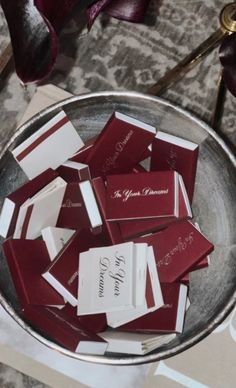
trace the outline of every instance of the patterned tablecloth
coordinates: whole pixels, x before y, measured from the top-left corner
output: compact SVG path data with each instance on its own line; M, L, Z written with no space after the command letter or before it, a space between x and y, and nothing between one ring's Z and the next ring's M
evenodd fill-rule
M80 21L75 16L65 28L61 37L61 48L55 68L47 81L56 85L74 94L78 94L91 91L110 90L133 90L145 92L156 80L213 32L217 28L219 10L228 2L221 0L154 0L151 4L145 25L136 25L100 16L89 34L80 29ZM176 387L180 386L193 387L231 388L235 386L236 374L234 364L236 333L235 310L220 327L206 339L191 349L173 358L146 366L121 369L114 368L120 387ZM220 66L216 49L209 57L188 74L185 78L165 93L163 97L193 112L208 123L211 117L216 93L216 84L220 74ZM35 91L35 86L30 86L25 89L20 85L15 73L11 73L5 82L1 83L0 100L1 125L0 130L0 143L2 147L16 127ZM226 101L222 126L222 130L231 142L236 146L236 117L235 113L236 101L228 92ZM0 369L1 388L9 379L14 387L38 386L33 380L20 384L3 365ZM9 39L4 17L0 12L0 52L4 49ZM87 379L82 382L89 386L105 388L111 386L111 380L105 378L103 382L89 378L89 367L86 366ZM95 372L99 375L101 368L97 367ZM123 378L130 373L131 378ZM161 3L160 9L157 3Z

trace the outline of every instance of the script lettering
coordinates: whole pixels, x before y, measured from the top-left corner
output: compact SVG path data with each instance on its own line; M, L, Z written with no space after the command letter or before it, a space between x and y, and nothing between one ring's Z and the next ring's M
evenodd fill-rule
M125 264L125 258L122 256L118 256L118 254L116 251L115 258L115 264L116 266L120 266L121 264Z
M171 170L175 170L176 168L177 159L178 155L176 151L173 148L173 146L171 146L169 156L167 159L167 163L169 167Z
M157 265L158 267L163 266L167 266L171 264L175 255L184 251L193 243L194 239L194 234L195 233L191 232L185 237L179 237L177 240L177 244L172 248L170 250L164 257L157 262Z
M73 280L77 279L78 275L78 271L76 271L69 279L67 283L69 284L67 285L70 285L75 281Z
M132 136L134 132L133 130L130 130L125 137L125 138L116 143L114 149L114 153L106 158L104 163L102 167L102 171L103 173L107 173L110 169L115 168L117 168L117 160L129 141Z
M74 203L69 199L68 198L65 202L65 203L62 204L62 208L75 208L82 207L82 204L80 203Z
M119 296L121 291L120 288L121 284L124 283L125 278L126 274L125 267L126 262L125 257L121 255L117 252L116 251L113 258L101 257L99 261L99 275L98 294L100 298L106 297L105 296L105 290L106 274L111 278L114 280L114 296ZM111 269L111 263L114 263L114 268Z
M167 195L169 191L169 189L167 189L155 190L150 187L146 187L141 190L142 191L139 190L135 191L131 189L126 189L122 191L120 190L116 190L111 196L112 199L122 198L122 201L125 202L129 200L130 198L139 197L154 196Z
M110 260L108 258L104 257L102 258L100 258L99 264L100 268L99 279L99 297L104 297L104 293L105 279L104 279L106 271L107 271L110 265Z
M122 283L124 282L125 272L124 270L120 268L116 273L109 272L109 276L114 279L115 283L114 284L114 294L115 296L119 296L120 294L120 283Z
M122 196L121 192L122 191L119 190L115 191L113 195L110 197L114 199L115 198L121 198Z

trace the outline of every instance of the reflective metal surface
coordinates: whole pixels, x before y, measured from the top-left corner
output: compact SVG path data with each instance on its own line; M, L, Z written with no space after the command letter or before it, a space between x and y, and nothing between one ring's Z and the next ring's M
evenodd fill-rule
M22 126L14 135L0 156L0 197L2 202L4 197L27 179L15 162L9 151L36 130L60 109L64 109L80 133L82 138L86 139L98 133L114 110L127 114L153 125L157 128L183 137L200 144L200 153L193 209L196 221L200 224L203 232L215 244L215 250L211 257L211 264L209 268L192 273L189 297L191 301L191 305L187 312L183 333L170 343L145 356L124 356L120 355L92 356L77 354L68 351L42 336L23 321L18 314L18 304L4 257L1 251L0 260L0 287L1 291L0 302L12 317L29 333L47 346L71 357L91 362L121 365L131 365L151 362L169 357L184 350L198 342L211 332L218 325L234 306L236 299L236 236L235 231L236 209L236 159L220 138L204 123L185 111L163 100L143 94L128 92L105 92L101 93L82 95L70 98L46 109Z

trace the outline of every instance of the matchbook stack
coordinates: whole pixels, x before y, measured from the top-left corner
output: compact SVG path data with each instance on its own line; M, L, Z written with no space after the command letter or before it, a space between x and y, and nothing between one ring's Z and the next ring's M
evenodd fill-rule
M201 270L209 265L209 255L213 250L213 246L202 233L198 224L194 224L191 206L193 198L199 148L197 144L170 134L156 130L153 126L119 112L114 112L99 135L84 143L66 114L61 111L11 152L27 177L26 183L5 198L0 217L0 233L5 239L3 248L21 308L22 317L42 334L73 352L102 355L106 352L143 355L171 341L183 331L185 315L189 306L188 289L191 284L191 272Z

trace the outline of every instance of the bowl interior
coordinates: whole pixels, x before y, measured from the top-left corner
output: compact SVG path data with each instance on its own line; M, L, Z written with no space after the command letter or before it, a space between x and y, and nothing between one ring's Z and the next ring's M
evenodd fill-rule
M234 228L236 217L236 165L234 157L221 141L206 124L196 119L191 115L163 100L134 93L114 93L110 92L75 97L64 101L53 106L40 113L23 126L19 130L11 140L0 161L0 191L1 205L4 197L23 183L27 179L20 169L9 151L36 130L60 109L64 109L84 140L98 134L110 116L115 110L132 116L154 126L158 129L183 137L199 144L200 148L197 176L193 206L194 218L200 225L203 233L214 243L215 249L211 256L211 264L209 268L191 273L190 291L189 296L191 305L187 312L185 321L184 332L169 344L143 357L106 355L105 357L77 355L67 351L41 336L22 322L17 313L18 309L17 300L3 253L0 251L0 289L2 293L1 301L18 322L27 330L49 346L56 348L71 356L89 361L118 364L132 364L157 360L171 355L183 350L196 342L209 333L230 309L235 301L236 269L236 236Z

